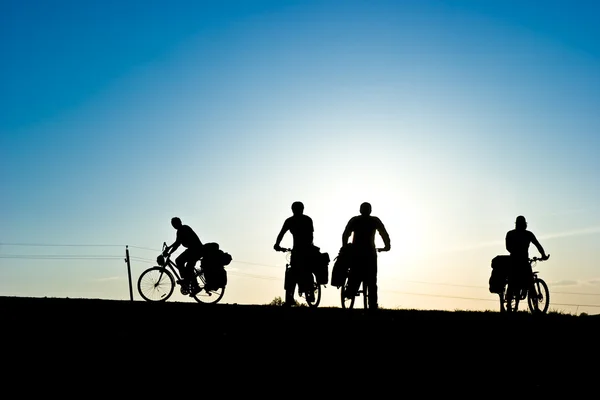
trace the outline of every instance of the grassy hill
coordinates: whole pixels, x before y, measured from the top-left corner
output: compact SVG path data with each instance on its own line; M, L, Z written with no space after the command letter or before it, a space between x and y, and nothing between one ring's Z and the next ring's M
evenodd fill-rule
M20 370L42 369L44 377L54 383L64 375L71 381L96 385L100 382L139 394L146 390L176 390L190 380L200 382L205 392L219 388L221 394L241 391L245 394L299 395L306 388L322 387L318 392L355 395L359 389L382 393L456 393L466 389L496 394L517 389L551 393L557 389L574 390L593 385L599 359L600 317L557 314L533 315L526 313L507 315L494 312L379 310L375 313L337 308L286 308L263 305L208 305L175 302L157 303L86 299L0 297L3 341L9 351L6 364ZM19 373L14 382L25 378Z

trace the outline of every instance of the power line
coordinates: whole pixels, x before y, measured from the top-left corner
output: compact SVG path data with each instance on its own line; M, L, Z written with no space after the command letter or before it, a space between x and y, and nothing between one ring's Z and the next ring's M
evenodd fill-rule
M162 252L161 251L161 250L149 248L143 247L132 245L128 245L130 249L131 248L139 249L143 250L152 251L158 253Z
M568 292L552 291L552 293L556 294L560 294L577 295L581 295L596 296L600 296L600 294L596 293L584 293Z
M156 263L156 259L150 259L134 256L130 256L131 261L132 260L143 261L149 263Z
M7 259L24 259L47 260L80 260L84 259L89 260L109 260L122 259L122 256L116 256L94 255L0 255L0 258Z
M488 301L492 301L496 302L499 300L495 299L489 299L477 298L469 297L457 296L441 295L431 294L419 293L405 292L390 290L383 290L386 292L398 294L411 295L430 297L438 297L447 298L460 299L467 300Z
M0 255L0 259L62 260L115 260L122 259L122 256L112 255L29 255L15 254L13 255ZM38 243L0 243L0 245L11 246L54 247L128 247L157 252L161 252L158 250L132 245L100 244L60 244ZM499 301L495 299L489 299L459 296L441 295L433 294L383 290L389 292L399 294L430 297L450 298L457 299L480 301ZM487 287L482 286L420 281L405 280L404 282L432 285L474 288L483 289ZM255 279L280 280L281 278L265 275L247 273L235 271L229 271L231 274ZM281 268L281 266L270 265L239 260L232 260L236 263L277 268ZM600 296L598 293L588 293L568 292L552 291L553 294L581 295L592 296ZM600 307L600 305L586 304L552 303L555 305L579 307ZM154 264L155 260L130 255L130 259Z
M19 246L40 247L124 247L127 245L105 244L54 244L32 243L0 243L0 246L4 245L5 246Z
M559 303L555 303L551 302L550 304L555 305L569 306L578 307L596 307L600 308L600 305L581 304L573 304Z
M404 292L391 290L384 290L385 292L398 294L411 295L430 297L435 297L448 298L468 300L485 301L491 301L498 302L498 299L488 299L469 297L458 296L442 295L419 293ZM577 304L557 303L551 302L552 305L570 306L579 307L600 307L600 305L582 304Z
M398 281L413 283L444 286L457 287L475 288L482 289L489 289L484 286L472 285L452 284L448 283L428 282L421 281L405 280L400 280ZM570 292L552 291L553 294L560 294L579 295L600 296L600 293L592 293Z
M264 275L250 274L237 271L228 271L228 274L232 274L236 276L241 276L259 279L272 280L283 280L283 278L270 276Z

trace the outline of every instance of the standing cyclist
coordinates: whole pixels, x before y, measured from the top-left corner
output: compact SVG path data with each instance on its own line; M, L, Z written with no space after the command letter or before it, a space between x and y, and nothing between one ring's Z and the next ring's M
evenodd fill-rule
M309 290L304 290L309 287L312 276L310 269L310 260L314 250L313 241L314 228L312 219L308 216L304 214L304 206L302 202L296 200L291 207L293 215L285 220L283 225L276 239L274 250L279 251L283 251L280 244L284 236L288 231L292 234L293 240L293 245L289 271L286 277L284 285L286 292L285 306L290 306L294 304L294 294L297 283L299 290L306 293L307 300L311 301L310 296L315 295Z
M202 256L202 252L203 244L197 235L190 226L182 224L181 219L175 216L171 220L171 225L177 230L175 243L165 249L164 254L166 256L171 254L177 250L181 246L186 248L175 260L176 265L180 272L183 279L182 285L189 281L192 296L196 294L200 291L198 283L195 277L194 267Z
M351 274L356 277L361 277L367 287L368 295L368 307L373 310L378 308L377 277L377 249L375 245L375 235L377 231L384 241L384 247L379 251L389 251L391 247L389 234L381 220L375 216L371 216L372 207L370 203L365 202L360 205L360 215L352 217L349 221L342 235L342 246L347 244L351 234L353 233L352 243L354 259L352 265L352 270ZM353 296L358 289L361 279L354 279L350 282L355 282L355 287L348 288Z
M510 286L517 285L520 287L530 287L530 295L533 299L536 295L535 288L533 284L533 273L531 265L529 262L529 245L533 243L541 255L542 260L546 260L550 256L547 256L543 248L533 233L527 229L527 223L524 216L517 216L515 223L515 229L508 231L505 240L506 248L510 255L511 259L508 283L508 293L512 293Z

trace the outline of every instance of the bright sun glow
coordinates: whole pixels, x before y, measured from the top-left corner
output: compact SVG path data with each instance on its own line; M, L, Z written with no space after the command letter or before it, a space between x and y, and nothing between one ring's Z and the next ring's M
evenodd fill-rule
M403 272L410 268L416 258L425 251L425 237L424 230L427 225L424 211L410 198L393 186L385 185L387 179L383 178L377 181L367 182L355 180L333 185L329 196L322 198L312 210L310 214L315 221L315 243L326 248L331 252L337 253L342 243L341 237L344 228L351 217L359 214L359 208L361 203L366 201L372 204L373 210L372 215L379 217L386 227L391 239L391 251L382 256L381 261L388 265L403 265ZM383 242L380 236L376 234L376 247L383 247Z

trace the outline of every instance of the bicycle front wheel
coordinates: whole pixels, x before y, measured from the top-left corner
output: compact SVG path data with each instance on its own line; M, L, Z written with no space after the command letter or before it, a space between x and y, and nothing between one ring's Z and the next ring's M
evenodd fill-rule
M137 285L139 293L144 300L154 302L163 302L170 298L175 288L175 281L173 276L169 271L164 268L159 266L155 266L144 271L139 277Z
M197 277L200 290L197 294L191 296L198 302L206 304L215 304L219 302L222 298L225 291L225 287L215 288L208 287L206 284L206 279L202 271Z
M535 297L528 295L528 302L529 308L532 313L547 313L549 306L549 300L550 296L548 287L544 280L540 278L536 278L534 281L534 286L536 293Z
M349 292L348 285L348 280L346 280L340 291L341 295L341 302L342 308L347 309L351 309L354 307L355 299L355 295L351 295L350 297L346 297Z
M363 281L363 288L362 292L363 298L363 305L364 309L367 309L368 307L368 295L369 297L368 291L368 287Z
M321 297L321 285L319 285L316 281L316 277L313 273L312 276L312 288L311 290L312 298L310 298L309 294L305 292L305 299L309 307L314 308L318 307L320 303Z

